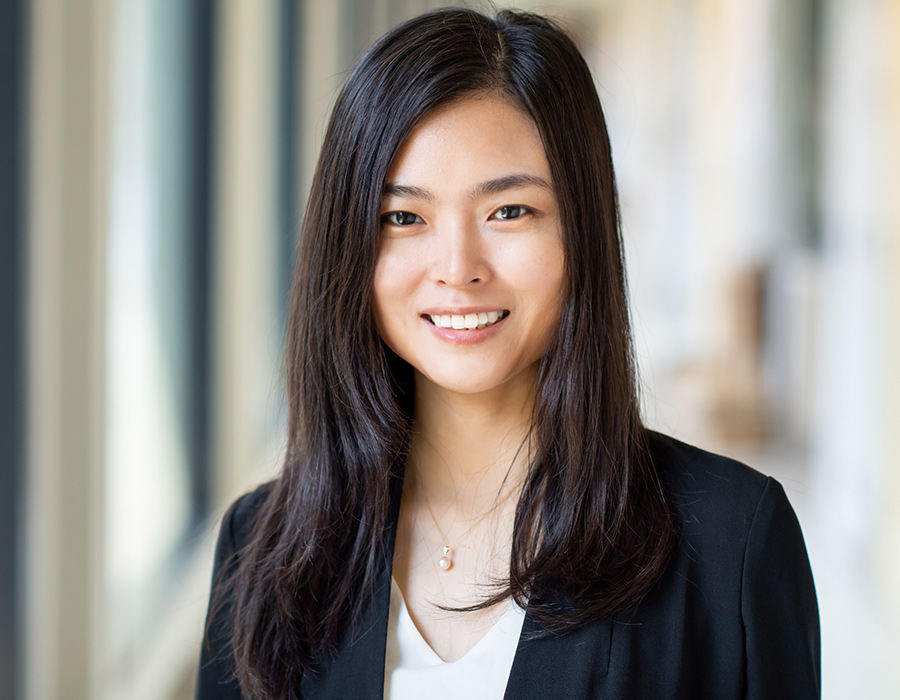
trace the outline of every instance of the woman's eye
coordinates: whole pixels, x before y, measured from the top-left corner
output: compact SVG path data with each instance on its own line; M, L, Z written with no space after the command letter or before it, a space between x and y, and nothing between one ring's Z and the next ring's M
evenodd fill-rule
M516 219L528 213L528 209L521 205L510 205L502 207L495 212L494 217L495 218L503 220L509 220Z
M398 226L407 226L423 222L419 216L410 212L402 211L395 211L384 214L381 221Z

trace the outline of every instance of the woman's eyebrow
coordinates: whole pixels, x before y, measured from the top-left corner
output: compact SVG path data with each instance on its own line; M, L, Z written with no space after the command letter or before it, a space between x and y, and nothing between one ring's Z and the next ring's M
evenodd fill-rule
M470 197L475 198L487 195L496 194L514 188L528 186L536 186L546 189L552 193L553 189L551 185L545 180L539 176L525 173L517 173L486 181L478 184L473 187L470 192Z
M481 182L471 188L469 196L474 199L484 196L498 193L514 188L528 186L537 186L552 192L552 186L544 179L535 175L524 173L517 173ZM384 184L383 197L394 196L411 199L422 200L434 203L437 199L434 193L427 189L421 187L393 182Z
M384 184L383 193L383 197L393 196L410 199L424 200L432 203L436 201L435 195L427 189L416 186L390 182Z

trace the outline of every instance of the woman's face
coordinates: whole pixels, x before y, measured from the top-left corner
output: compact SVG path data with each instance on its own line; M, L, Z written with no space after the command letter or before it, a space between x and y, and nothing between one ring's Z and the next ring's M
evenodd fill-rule
M472 394L535 380L534 367L548 346L558 320L564 285L564 254L559 213L548 162L535 125L529 117L505 100L478 96L439 109L422 120L399 150L387 177L381 211L381 239L373 288L375 321L381 337L394 352L413 366L422 379L449 391Z

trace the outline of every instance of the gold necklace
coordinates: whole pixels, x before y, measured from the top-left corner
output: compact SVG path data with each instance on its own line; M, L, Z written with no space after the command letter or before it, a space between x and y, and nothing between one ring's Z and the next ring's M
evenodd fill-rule
M452 542L448 543L449 538L445 535L436 518L430 505L427 495L421 485L418 485L432 520L442 539L446 543L442 547L442 556L438 561L438 565L442 571L447 571L453 566L453 547L494 512L518 489L521 483L512 488L491 508Z

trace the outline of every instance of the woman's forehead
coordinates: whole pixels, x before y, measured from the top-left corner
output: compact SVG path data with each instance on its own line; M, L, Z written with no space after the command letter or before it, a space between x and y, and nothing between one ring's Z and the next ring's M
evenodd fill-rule
M402 185L415 186L430 183L436 187L446 183L447 179L474 178L480 183L514 175L522 175L522 185L530 176L533 185L551 181L550 168L537 127L531 118L507 99L479 96L451 103L429 113L418 123L397 151L386 178L385 186Z

